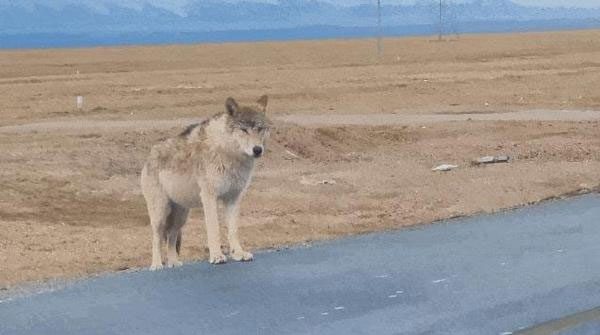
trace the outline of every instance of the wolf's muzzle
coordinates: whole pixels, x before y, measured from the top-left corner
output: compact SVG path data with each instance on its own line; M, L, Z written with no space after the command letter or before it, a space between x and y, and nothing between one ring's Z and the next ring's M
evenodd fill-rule
M258 158L259 157L261 156L263 152L263 148L259 146L255 146L253 149L254 156Z

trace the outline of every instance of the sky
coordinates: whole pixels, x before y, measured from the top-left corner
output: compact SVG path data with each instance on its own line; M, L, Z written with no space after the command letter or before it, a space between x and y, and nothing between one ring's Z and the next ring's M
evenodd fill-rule
M191 2L199 2L203 0L0 0L0 6L10 4L28 7L33 9L36 4L53 7L59 9L67 5L78 4L83 4L101 13L109 13L109 8L115 5L136 9L140 9L149 4L153 6L167 10L181 16L187 16L186 7ZM562 7L600 8L600 0L511 0L514 2L525 6ZM377 0L320 0L340 5L344 5L348 6L369 3L375 4ZM381 0L383 4L413 4L417 2L430 1L435 0ZM245 1L271 3L276 3L280 0L222 0L220 1L234 2ZM463 2L470 2L474 0L444 0L456 3ZM496 0L485 0L493 3Z
M24 5L31 4L37 4L54 5L58 7L65 4L80 3L86 3L91 6L101 6L105 4L120 4L129 7L138 8L148 3L158 7L175 10L182 8L191 1L202 1L200 0L49 0L0 0L0 4L4 4L8 3ZM581 7L596 8L600 7L600 0L511 0L525 6L574 7ZM341 5L353 5L363 3L375 2L375 0L323 0ZM424 0L382 0L382 3L395 4L412 4L416 2L426 1ZM249 0L259 2L274 3L279 2L276 0ZM470 0L450 0L456 2L466 2ZM242 0L225 0L229 2L244 1Z
M600 0L511 0L514 2L525 6L564 7L577 7L596 8L600 7ZM374 1L372 0L325 0L327 1L339 4L349 4L364 3L367 1ZM382 0L382 3L404 4L417 2L419 0ZM470 0L454 0L454 2L467 2Z
M511 0L514 2L523 5L527 6L531 6L566 7L583 7L596 8L600 7L600 0ZM327 0L327 1L340 4L359 3L364 3L366 0ZM392 3L396 4L401 3L414 3L418 0L382 0L383 3ZM456 0L453 2L468 2L468 0Z
M515 2L523 5L534 6L553 6L574 7L584 7L595 8L600 7L600 0L520 0Z

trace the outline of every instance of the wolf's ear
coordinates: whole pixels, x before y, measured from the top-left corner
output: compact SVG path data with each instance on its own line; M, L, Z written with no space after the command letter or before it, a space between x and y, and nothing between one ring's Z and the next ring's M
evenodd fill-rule
M238 112L239 108L239 107L236 101L232 97L228 97L230 98L227 98L226 103L225 102L226 109L229 115L233 116L234 115Z
M262 95L257 101L258 106L261 108L263 113L266 113L266 109L268 104L268 96L266 95Z

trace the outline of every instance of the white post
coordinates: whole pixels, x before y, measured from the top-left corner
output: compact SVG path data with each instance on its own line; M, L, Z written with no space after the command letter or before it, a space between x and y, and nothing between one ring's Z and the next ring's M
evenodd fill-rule
M76 105L77 109L81 110L83 107L83 96L77 96L76 99Z

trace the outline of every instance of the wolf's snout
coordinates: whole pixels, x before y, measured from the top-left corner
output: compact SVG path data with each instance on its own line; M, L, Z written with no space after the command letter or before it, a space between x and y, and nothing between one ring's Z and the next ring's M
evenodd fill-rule
M263 152L263 148L259 146L254 146L253 151L255 157L259 157L261 156Z

